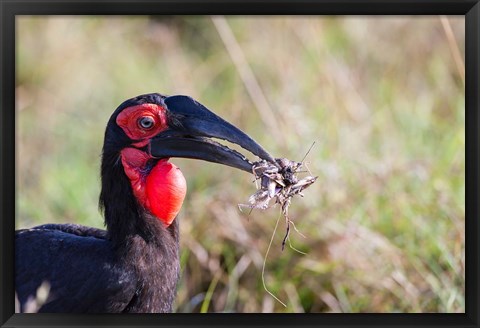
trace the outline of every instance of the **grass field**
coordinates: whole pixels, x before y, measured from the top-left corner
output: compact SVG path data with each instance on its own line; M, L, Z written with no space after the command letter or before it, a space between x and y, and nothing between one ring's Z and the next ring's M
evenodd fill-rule
M175 308L177 312L465 312L465 118L464 17L437 17L241 17L33 17L17 17L16 73L17 147L17 228L46 223L73 222L103 228L103 220L98 210L100 156L106 122L115 108L125 99L148 92L190 95L246 132L276 156L300 161L314 141L315 145L306 158L310 171L320 179L290 206L290 214L301 235L292 230L290 238L293 248L280 249L286 226L281 217L268 256L267 249L281 211L277 208L241 212L236 204L245 202L256 189L251 176L231 168L198 161L174 159L188 180L188 193L179 218L181 226L181 252L182 274ZM286 307L272 297L264 288L262 272L266 286Z

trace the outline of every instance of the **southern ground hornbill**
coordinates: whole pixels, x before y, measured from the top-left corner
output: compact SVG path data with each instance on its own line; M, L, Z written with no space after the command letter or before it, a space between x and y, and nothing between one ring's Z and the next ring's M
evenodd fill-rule
M273 158L257 143L237 128L225 121L188 96L165 96L156 93L138 96L123 102L113 113L106 128L102 157L100 206L104 213L106 231L74 224L47 224L17 231L15 242L15 287L20 305L20 311L24 311L29 297L35 297L37 289L44 281L50 285L49 297L38 312L154 313L159 312L171 312L180 271L179 258L178 220L175 219L181 207L186 191L186 182L180 170L167 160L171 157L178 157L198 159L214 162L251 172L252 163L241 154L210 139L217 138L234 143L263 159L274 162Z

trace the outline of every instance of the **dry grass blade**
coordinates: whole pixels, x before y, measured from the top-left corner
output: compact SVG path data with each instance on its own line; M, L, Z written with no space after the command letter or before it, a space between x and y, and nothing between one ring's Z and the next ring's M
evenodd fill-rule
M464 86L465 84L465 66L459 47L458 43L454 34L450 23L447 17L441 14L440 20L446 36L448 40L448 43L452 53L459 74L462 80Z
M260 116L265 125L268 126L269 132L278 140L284 144L285 138L284 134L280 132L279 124L276 118L277 116L269 104L251 68L246 59L243 51L236 39L224 16L212 16L212 21L222 40L243 82L252 101L255 105Z
M275 234L278 227L278 224L280 220L280 214L277 219L276 224L269 243L265 256L262 268L262 280L263 286L266 292L271 295L271 296L285 307L287 305L283 302L270 291L269 290L266 285L265 280L265 272L266 262L271 246L272 245Z
M24 312L25 313L37 313L41 307L45 304L48 298L50 291L50 284L45 280L38 288L35 296L30 296L25 304L23 305L24 307L22 311L21 310L20 302L19 302L17 294L15 294L15 309L16 313Z

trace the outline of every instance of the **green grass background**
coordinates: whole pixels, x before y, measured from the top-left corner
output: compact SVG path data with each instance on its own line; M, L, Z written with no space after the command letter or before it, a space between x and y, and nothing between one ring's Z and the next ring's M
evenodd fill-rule
M274 155L300 161L314 140L316 144L305 160L318 181L305 192L305 198L295 198L289 212L298 229L306 238L292 231L290 242L306 256L288 247L282 252L281 243L286 228L281 219L264 267L265 284L287 307L274 300L263 287L262 270L267 248L280 212L279 207L242 213L238 208L256 190L251 176L237 170L205 162L174 159L188 180L188 194L180 215L182 276L175 308L177 312L465 312L465 156L464 17L439 17L306 17L211 17L207 16L157 17L18 16L16 52L17 228L51 222L72 222L103 228L103 219L98 210L100 156L105 125L113 110L125 99L147 92L190 95L253 137Z

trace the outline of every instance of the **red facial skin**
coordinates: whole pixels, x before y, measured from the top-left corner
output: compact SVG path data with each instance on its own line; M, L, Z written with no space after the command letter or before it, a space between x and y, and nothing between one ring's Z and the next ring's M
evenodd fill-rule
M165 226L169 226L173 221L180 210L186 193L186 182L184 177L180 170L166 159L159 160L153 168L148 172L147 167L147 163L152 157L147 152L132 147L121 150L121 158L125 173L130 180L134 195L140 204L163 222ZM124 109L117 117L116 122L132 140L137 140L132 146L139 147L145 146L149 142L150 138L154 136L167 128L165 112L164 108L155 104L143 104ZM149 117L153 119L153 125L147 129L143 128L139 123L139 120L145 117Z

